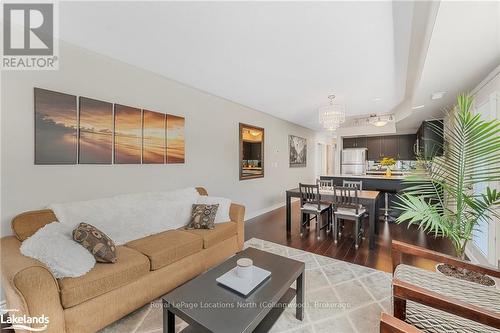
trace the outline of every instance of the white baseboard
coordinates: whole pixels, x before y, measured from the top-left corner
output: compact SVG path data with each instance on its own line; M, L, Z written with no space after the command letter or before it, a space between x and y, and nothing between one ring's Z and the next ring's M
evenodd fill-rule
M245 218L245 222L256 217L264 214L274 210L282 207L285 206L286 203L285 202L281 202L266 208L246 214ZM300 199L297 198L292 198L292 203Z

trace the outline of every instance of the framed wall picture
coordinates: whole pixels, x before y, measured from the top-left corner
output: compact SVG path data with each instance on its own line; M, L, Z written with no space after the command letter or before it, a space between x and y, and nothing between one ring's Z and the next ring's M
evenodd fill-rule
M166 149L166 133L165 129L166 123L166 114L145 110L143 110L143 164L161 164L165 163Z
M293 135L289 135L289 167L306 167L307 163L307 142L305 138L299 137Z
M166 119L166 135L167 139L166 156L166 163L171 164L185 163L185 146L184 131L185 121L184 117L172 115L167 114Z
M115 164L140 164L142 161L142 113L141 109L131 107L118 104L115 104L114 127L114 160Z
M97 100L84 97L79 97L79 164L112 164L113 125L113 104Z
M77 96L38 88L34 88L35 134L35 154L34 161L36 165L45 164L77 164Z

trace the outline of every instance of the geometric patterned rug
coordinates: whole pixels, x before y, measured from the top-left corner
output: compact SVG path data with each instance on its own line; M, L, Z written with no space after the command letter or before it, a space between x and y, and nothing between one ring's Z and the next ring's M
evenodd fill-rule
M305 317L303 321L296 320L294 307L287 308L272 328L271 332L317 333L344 332L364 333L369 332L379 332L379 320L381 311L392 314L391 293L391 274L362 266L345 262L255 238L245 241L245 247L253 247L304 262L306 269L306 286L305 290L306 298ZM104 333L158 333L162 331L162 321L161 300L156 300L121 319L100 331ZM182 330L187 324L176 317L176 332Z

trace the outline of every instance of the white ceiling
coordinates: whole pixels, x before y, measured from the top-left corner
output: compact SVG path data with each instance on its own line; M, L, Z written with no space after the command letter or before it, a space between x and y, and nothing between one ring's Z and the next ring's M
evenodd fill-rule
M496 67L500 64L500 2L496 1L483 2L479 1L471 2L445 1L440 4L419 84L411 102L412 106L426 105L425 107L412 112L408 118L401 120L398 124L398 130L413 128L423 120L442 116L443 110L455 103L457 94L463 92L469 92ZM447 91L445 97L439 100L431 100L431 94L440 91Z
M335 93L339 102L346 104L348 116L393 112L405 98L420 103L435 89L451 91L476 83L500 56L499 46L491 47L492 28L497 27L500 12L498 2L478 6L477 1L463 3L456 18L456 11L446 9L452 5L442 4L438 16L425 63L420 84L413 95L407 96L407 72L412 58L409 50L412 30L417 22L412 19L414 7L412 2L227 2L60 2L60 34L62 39L77 45L165 76L196 88L313 129L319 129L317 108L327 103L327 95ZM401 121L407 127L414 126L417 116L413 113ZM474 40L461 41L465 29L467 37L475 36ZM475 50L463 51L472 43ZM470 18L471 11L479 16Z

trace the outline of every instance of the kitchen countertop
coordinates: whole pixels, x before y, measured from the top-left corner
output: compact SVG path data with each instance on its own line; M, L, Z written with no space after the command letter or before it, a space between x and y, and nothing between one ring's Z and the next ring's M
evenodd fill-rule
M391 180L402 180L406 177L405 176L397 175L393 175L390 177L388 177L384 175L358 175L338 174L330 174L328 175L322 175L322 177L330 177L347 178L351 178L370 179Z

